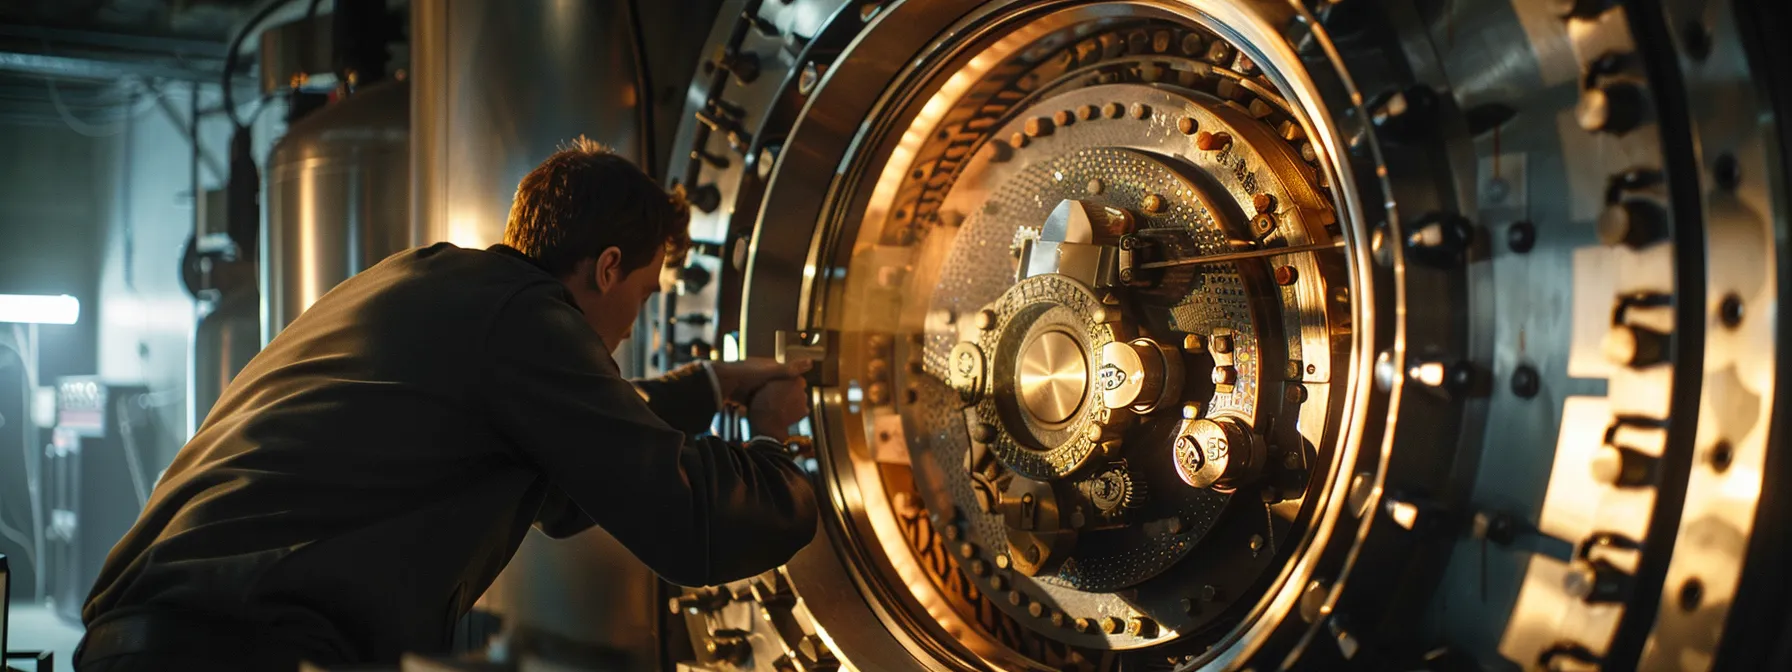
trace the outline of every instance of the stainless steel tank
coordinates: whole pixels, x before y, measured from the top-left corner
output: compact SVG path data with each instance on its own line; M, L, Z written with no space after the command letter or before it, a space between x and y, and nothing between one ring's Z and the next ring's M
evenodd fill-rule
M293 124L270 156L266 204L266 231L261 238L262 343L268 341L326 292L348 277L409 246L413 238L410 225L410 85L397 79L368 87L346 100L326 107Z

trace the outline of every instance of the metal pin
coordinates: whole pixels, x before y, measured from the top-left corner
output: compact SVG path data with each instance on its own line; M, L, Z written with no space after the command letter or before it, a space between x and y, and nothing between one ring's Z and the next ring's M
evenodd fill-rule
M1330 243L1313 244L1230 253L1141 264L1140 268L1149 269L1193 265L1201 265L1233 262L1289 254L1324 251L1346 247L1344 240L1338 240Z

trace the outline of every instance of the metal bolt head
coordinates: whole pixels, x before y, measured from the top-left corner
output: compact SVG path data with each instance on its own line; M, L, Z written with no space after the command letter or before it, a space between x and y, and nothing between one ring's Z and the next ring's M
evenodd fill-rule
M989 330L995 328L997 321L997 315L993 310L983 309L976 314L974 323L977 328L981 330Z
M818 84L821 73L819 68L815 62L804 63L799 75L798 88L799 94L804 95L810 94Z
M994 441L997 436L997 429L992 425L988 423L977 423L971 427L970 432L971 439L975 442L980 443L988 443Z
M1249 540L1248 545L1253 554L1257 553L1263 549L1265 544L1264 539L1261 535L1253 535Z
M1290 384L1285 389L1285 399L1288 403L1297 404L1304 403L1308 397L1308 393L1304 385L1296 384Z
M1010 137L1010 143L1016 148L1026 148L1030 143L1030 137L1024 132L1014 132Z
M1095 625L1092 619L1085 617L1079 617L1074 620L1074 629L1079 632L1083 633L1087 633L1091 632L1095 629Z
M1119 634L1125 630L1125 622L1119 617L1110 616L1102 619L1100 624L1102 632L1106 634Z
M1218 595L1217 587L1211 585L1204 585L1200 591L1200 599L1204 602L1212 602L1216 600Z
M1197 33L1191 32L1182 37L1180 44L1180 50L1184 56L1193 57L1201 53L1203 48L1203 37Z
M1007 600L1011 606L1018 606L1026 601L1026 596L1018 590L1010 590L1007 595Z
M1604 132L1623 134L1634 128L1641 122L1646 102L1640 89L1633 84L1617 82L1584 91L1576 110L1576 119L1583 130L1590 132Z
M966 565L972 574L979 576L986 576L989 572L988 564L983 560L979 558L972 558Z
M990 161L997 163L1005 162L1011 159L1013 155L1013 148L1006 143L1000 140L992 140L985 144L989 147Z
M1294 285L1298 277L1298 271L1292 266L1285 265L1276 267L1273 272L1274 280L1277 285L1284 286Z
M1038 563L1041 558L1041 550L1037 544L1029 544L1023 554L1026 559L1030 563Z
M1233 352L1233 337L1229 334L1216 334L1207 339L1208 347L1212 352L1220 354L1227 354Z
M1719 304L1718 315L1721 322L1725 327L1734 329L1739 326L1744 317L1744 308L1742 300L1738 294L1730 293Z
M1011 559L1009 555L1005 553L995 555L995 564L998 569L1005 570L1010 569L1011 565Z
M1231 385L1236 383L1237 379L1237 372L1235 367L1231 366L1215 366L1210 377L1214 385Z
M1129 111L1131 115L1134 119L1142 120L1150 116L1151 110L1150 106L1136 102L1130 106Z
M1094 195L1102 193L1104 189L1104 184L1099 178L1089 180L1086 186L1086 189L1089 194Z
M1183 349L1188 352L1197 354L1206 352L1207 348L1206 342L1204 338L1197 334L1185 334L1183 341Z
M1191 135L1197 132L1199 128L1199 123L1194 117L1184 116L1179 119L1177 123L1178 130L1186 135Z
M1276 199L1273 195L1266 193L1260 193L1253 196L1252 202L1255 212L1259 214L1270 214L1274 212L1276 203Z
M1226 132L1214 133L1206 131L1201 131L1196 134L1196 147L1202 151L1222 151L1231 145L1231 136Z
M1052 610L1049 616L1049 621L1053 627L1065 627L1069 622L1068 618L1063 612Z
M1510 382L1512 393L1521 398L1531 398L1536 396L1540 390L1540 374L1535 368L1527 364L1522 364L1514 368Z
M1121 118L1124 114L1125 108L1120 102L1109 102L1103 108L1103 112L1106 117L1113 119Z
M1068 126L1074 123L1076 119L1075 113L1070 110L1060 110L1053 113L1052 120L1057 126Z
M973 558L976 554L976 547L972 544L968 542L960 543L957 550L960 556L966 558Z
M1027 605L1027 610L1030 616L1037 618L1042 617L1045 613L1045 607L1043 603L1039 602L1032 602Z
M1166 206L1165 201L1162 196L1155 194L1149 194L1144 197L1142 205L1144 210L1149 213L1155 214L1163 212Z
M1078 107L1078 116L1083 120L1090 120L1096 118L1100 112L1094 104L1089 104Z
M1151 638L1156 636L1157 632L1157 625L1155 621L1147 617L1140 616L1131 618L1127 621L1125 630L1126 634L1137 637L1146 638Z
M1008 583L1006 577L1000 574L996 574L990 577L991 587L996 591L1006 590Z
M1525 253L1533 249L1536 241L1536 234L1535 227L1530 221L1518 221L1507 228L1507 243L1510 250L1516 253Z
M1051 134L1054 129L1054 123L1051 119L1044 117L1034 117L1026 121L1023 129L1026 136L1033 137L1038 137Z

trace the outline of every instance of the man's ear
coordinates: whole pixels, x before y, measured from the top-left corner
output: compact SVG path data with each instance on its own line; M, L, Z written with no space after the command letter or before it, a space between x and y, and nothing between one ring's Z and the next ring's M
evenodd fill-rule
M592 278L593 286L601 292L607 292L621 281L626 274L622 271L621 260L621 252L619 248L612 246L604 250L595 260L592 271Z

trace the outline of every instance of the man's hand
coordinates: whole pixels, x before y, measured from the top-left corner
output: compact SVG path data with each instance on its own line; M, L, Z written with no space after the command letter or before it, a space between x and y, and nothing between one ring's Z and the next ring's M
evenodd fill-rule
M788 428L806 416L808 412L806 384L801 378L783 378L763 384L752 397L748 406L748 420L754 434L767 436L783 442L788 439Z
M749 358L744 360L729 362L718 361L712 363L723 400L747 406L762 387L773 381L796 378L808 371L812 366L809 360L798 360L785 364L769 358Z

